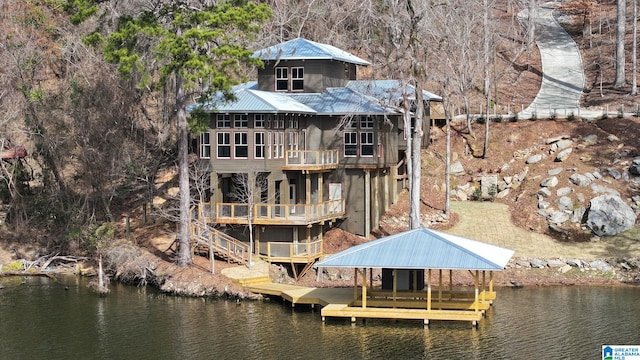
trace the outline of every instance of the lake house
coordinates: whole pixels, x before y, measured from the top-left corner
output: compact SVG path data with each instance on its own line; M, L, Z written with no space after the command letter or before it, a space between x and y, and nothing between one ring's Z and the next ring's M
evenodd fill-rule
M401 102L416 99L410 87L404 87L399 80L357 80L357 69L371 65L367 61L335 47L298 38L254 52L265 64L257 73L257 80L234 87L235 101L224 101L215 96L206 102L195 105L210 116L210 128L197 136L195 148L210 175L210 200L202 205L198 213L209 225L233 238L248 243L251 230L255 243L254 252L273 262L290 263L296 275L304 273L322 254L322 234L334 225L352 233L366 236L376 227L381 216L396 200L406 181L405 156L406 146ZM423 97L426 102L440 102L441 98L424 90ZM299 274L297 266L305 268Z

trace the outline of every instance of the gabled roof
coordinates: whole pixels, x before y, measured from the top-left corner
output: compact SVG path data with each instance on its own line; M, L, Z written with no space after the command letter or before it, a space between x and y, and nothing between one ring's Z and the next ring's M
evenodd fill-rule
M330 45L319 43L302 38L297 38L254 52L253 56L265 61L294 60L334 60L366 66L370 65L370 63L345 51Z
M314 109L319 115L342 115L346 114L359 115L387 114L395 111L388 107L383 107L378 99L359 93L348 88L327 88L325 92L312 94L307 93L291 94L292 98L305 104Z
M318 267L375 268L418 269L476 270L502 270L515 252L512 250L426 228L420 228L393 235L356 246L329 257L317 264Z

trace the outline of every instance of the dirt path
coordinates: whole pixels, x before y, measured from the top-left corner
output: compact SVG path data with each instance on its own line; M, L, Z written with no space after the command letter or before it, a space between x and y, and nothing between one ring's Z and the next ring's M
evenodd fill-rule
M459 222L446 232L512 249L516 251L514 258L520 257L550 259L555 258L576 258L585 260L615 257L631 257L640 256L640 229L637 227L630 231L615 237L603 238L599 241L589 242L559 242L548 236L541 234L527 231L512 224L508 206L504 204L488 202L465 202L451 202L451 211L459 214Z

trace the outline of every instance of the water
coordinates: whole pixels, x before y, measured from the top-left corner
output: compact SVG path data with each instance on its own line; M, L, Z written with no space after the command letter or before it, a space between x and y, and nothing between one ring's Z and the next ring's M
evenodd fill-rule
M166 296L152 289L112 285L112 292L106 297L100 297L88 290L84 279L66 278L58 282L36 277L0 278L0 330L0 359L281 359L569 359L599 359L602 344L640 344L640 288L611 288L563 287L511 289L498 289L498 299L475 331L467 323L435 322L425 331L420 321L369 320L354 326L344 319L330 319L323 325L319 310L298 306L295 310L279 301L258 302L210 301L201 299Z

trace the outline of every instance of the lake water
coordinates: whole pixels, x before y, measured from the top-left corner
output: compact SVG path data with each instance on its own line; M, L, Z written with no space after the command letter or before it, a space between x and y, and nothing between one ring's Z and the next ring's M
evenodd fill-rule
M102 298L87 289L85 279L70 277L56 282L40 277L0 277L0 359L600 359L602 344L640 344L640 288L578 287L565 287L498 289L498 299L475 331L467 323L433 322L429 329L423 329L421 321L404 321L372 320L354 325L343 319L330 319L323 325L319 310L298 306L295 310L277 300L262 302L242 302L166 296L150 288L141 288L112 284L110 295Z

